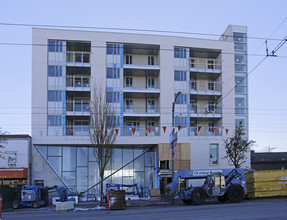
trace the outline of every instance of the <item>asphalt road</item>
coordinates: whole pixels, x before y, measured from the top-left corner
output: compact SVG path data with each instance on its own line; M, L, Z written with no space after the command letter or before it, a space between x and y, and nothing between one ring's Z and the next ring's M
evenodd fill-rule
M2 220L45 220L62 220L85 219L89 220L94 219L98 219L117 220L121 219L130 220L174 220L197 219L245 219L277 219L275 220L283 219L287 219L287 198L281 198L279 199L271 199L245 200L240 203L226 203L224 204L214 203L197 206L192 205L188 206L181 203L172 206L168 205L136 207L129 207L125 210L118 210L116 211L112 210L108 215L106 210L90 210L80 211L56 212L55 209L39 209L36 211L29 209L23 209L23 211L11 212L6 212L2 214Z

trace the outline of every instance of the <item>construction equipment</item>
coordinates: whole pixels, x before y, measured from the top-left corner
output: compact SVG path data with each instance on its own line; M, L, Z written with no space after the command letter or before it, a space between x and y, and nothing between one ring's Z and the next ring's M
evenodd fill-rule
M179 198L182 199L185 204L194 204L199 205L203 204L207 197L217 197L220 202L226 202L228 199L232 202L241 202L247 192L246 185L246 181L243 169L241 168L237 168L233 169L229 169L207 170L187 170L176 172L174 180L172 184L172 193L176 193ZM200 187L190 187L180 192L175 189L180 179L186 180L193 179L202 179L205 178L204 184Z
M120 190L122 186L123 187L135 188L135 196L136 194L139 198L143 198L144 196L144 192L143 194L144 189L145 188L141 186L139 191L137 184L130 184L132 185L124 184L119 184L107 183L106 186L106 191L115 190L113 189Z
M52 187L34 186L23 185L22 188L17 190L16 196L16 200L12 202L12 207L15 209L22 207L29 207L38 208L47 204L48 204L48 191L53 189L56 190L61 202L67 201L67 195L65 187L61 186L62 187L54 186Z

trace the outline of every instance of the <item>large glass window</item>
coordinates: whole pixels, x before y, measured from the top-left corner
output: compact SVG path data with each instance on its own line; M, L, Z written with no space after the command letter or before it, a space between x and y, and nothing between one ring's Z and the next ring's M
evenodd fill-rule
M62 75L62 67L60 66L48 66L48 76L51 77L61 77Z
M84 147L77 147L77 166L85 166L89 165L87 164L88 160L87 162L88 154L88 148Z
M235 54L235 64L246 64L247 62L247 55L243 54Z
M246 33L242 33L234 32L233 35L233 41L236 42L246 43L247 41L247 37Z
M57 102L62 101L62 91L54 91L50 90L49 92L48 90L48 101L53 101Z
M107 103L119 103L120 101L120 93L116 92L107 92L107 96L106 99Z
M48 115L48 126L62 126L62 116L60 115Z
M119 79L120 77L120 69L118 68L107 68L107 78L112 79Z
M186 81L187 80L186 71L175 71L174 74L174 80L177 81Z
M65 163L63 163L63 171L76 171L76 149L78 148L74 147L63 147L63 161L65 161Z
M178 95L178 96L176 100L176 104L187 104L187 95L185 94L182 94ZM178 94L175 94L175 98L177 95Z
M131 77L126 77L126 87L131 88L133 87L133 78Z
M116 44L107 44L107 54L119 55L120 53L120 45Z
M185 117L175 117L174 121L175 119L175 124L176 128L178 126L186 127L188 124L188 119Z
M218 144L210 144L210 148L209 153L210 151L210 157L209 164L212 165L218 165Z
M184 48L175 48L174 51L174 57L177 58L186 58L187 56L187 50Z
M48 44L48 51L51 52L62 52L63 50L63 42L61 41L49 41Z

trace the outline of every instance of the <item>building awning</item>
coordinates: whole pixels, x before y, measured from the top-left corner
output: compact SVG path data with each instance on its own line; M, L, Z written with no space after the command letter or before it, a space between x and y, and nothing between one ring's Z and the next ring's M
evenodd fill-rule
M28 177L28 169L26 168L21 168L19 169L0 169L0 179L27 179Z

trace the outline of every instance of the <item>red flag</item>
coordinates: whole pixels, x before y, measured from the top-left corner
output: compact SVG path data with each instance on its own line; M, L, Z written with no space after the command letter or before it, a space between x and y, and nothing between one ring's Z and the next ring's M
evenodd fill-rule
M134 128L132 128L132 131L134 135L136 129Z
M182 126L178 126L178 131L180 131L181 127Z
M165 126L163 128L165 134L166 130L166 127Z
M147 128L149 133L151 132L151 128L149 128L151 127Z
M99 130L100 135L102 135L103 131L104 130L100 129Z
M228 135L229 129L225 129L227 135Z
M119 129L115 129L116 135L118 135Z
M214 134L216 128L212 128L212 133Z
M198 132L201 130L202 126L198 126Z

